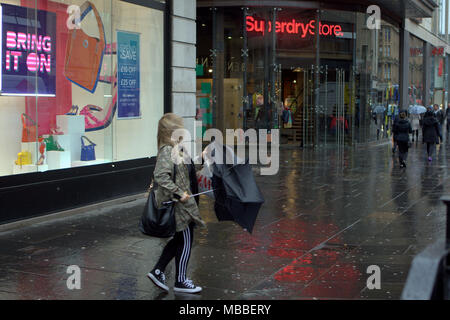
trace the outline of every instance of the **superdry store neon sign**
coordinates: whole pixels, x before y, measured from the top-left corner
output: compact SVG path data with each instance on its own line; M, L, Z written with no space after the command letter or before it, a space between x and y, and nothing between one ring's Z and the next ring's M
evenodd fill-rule
M304 38L308 35L314 36L316 31L316 27L317 25L315 20L311 20L307 22L303 22L293 19L288 21L277 21L275 25L275 29L276 33L297 35L302 38ZM342 25L325 23L319 22L319 35L324 36L328 36L343 37ZM246 28L247 32L254 32L264 34L266 30L265 20L261 19L256 19L249 15L246 19ZM268 33L272 32L272 22L268 20Z

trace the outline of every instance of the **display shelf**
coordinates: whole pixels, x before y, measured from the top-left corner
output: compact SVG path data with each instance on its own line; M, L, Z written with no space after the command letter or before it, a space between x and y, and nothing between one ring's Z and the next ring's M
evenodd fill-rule
M18 165L14 165L13 174L21 174L37 172L42 172L50 170L48 165L21 165L23 166Z
M40 154L38 154L39 144L38 142L26 142L28 143L22 142L21 145L21 152L25 152L26 151L31 153L32 158L32 162L33 164L37 163L37 161L36 157L40 157Z
M54 170L66 168L70 168L71 166L71 152L69 151L48 151L47 154L47 162L49 169L50 170Z
M85 116L83 115L57 115L56 117L58 129L61 131L65 134L70 134L68 135L74 134L83 135L85 132Z
M71 162L76 161L78 161L81 157L81 136L83 136L79 133L77 134L73 134L55 135L55 137L60 145L65 151L69 151L71 154Z

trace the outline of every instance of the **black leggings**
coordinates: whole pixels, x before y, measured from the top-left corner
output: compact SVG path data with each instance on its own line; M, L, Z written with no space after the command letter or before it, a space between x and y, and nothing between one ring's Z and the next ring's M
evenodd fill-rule
M186 278L186 274L187 266L189 261L193 240L193 235L194 223L191 223L188 228L180 232L175 233L174 237L167 243L161 255L161 256L154 269L158 269L163 272L171 260L175 257L176 267L176 281L183 282Z
M407 160L409 146L409 142L401 141L397 141L397 144L399 148L399 159L400 163Z

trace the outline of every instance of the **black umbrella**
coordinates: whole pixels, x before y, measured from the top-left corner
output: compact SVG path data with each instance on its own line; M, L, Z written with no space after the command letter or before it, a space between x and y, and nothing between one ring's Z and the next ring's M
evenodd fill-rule
M263 195L256 184L251 167L247 162L243 164L228 165L226 164L214 164L212 182L215 198L215 203L214 207L218 221L234 221L251 233L255 223L257 215L264 201Z

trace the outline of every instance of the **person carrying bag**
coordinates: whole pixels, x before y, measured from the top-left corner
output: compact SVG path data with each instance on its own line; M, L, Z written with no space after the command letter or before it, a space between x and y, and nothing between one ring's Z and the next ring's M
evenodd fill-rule
M190 196L198 191L197 178L193 164L185 164L182 158L175 147L177 142L172 140L172 135L175 130L184 128L182 118L172 113L168 113L161 118L158 125L158 150L157 160L154 172L154 181L157 185L154 194L156 208L161 208L174 199L178 200L172 203L175 228L174 236L166 245L158 261L154 267L147 275L155 285L164 290L169 291L164 273L166 267L173 258L175 258L176 268L176 275L174 291L184 293L199 293L202 289L186 277L186 273L192 247L194 226L205 226L205 222L201 219L196 198Z

